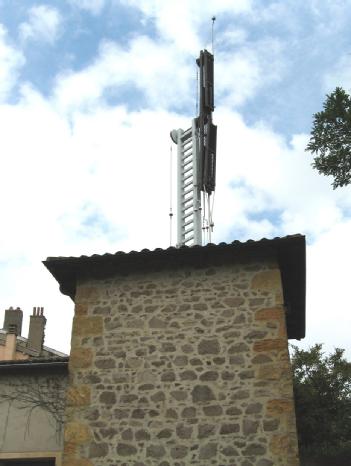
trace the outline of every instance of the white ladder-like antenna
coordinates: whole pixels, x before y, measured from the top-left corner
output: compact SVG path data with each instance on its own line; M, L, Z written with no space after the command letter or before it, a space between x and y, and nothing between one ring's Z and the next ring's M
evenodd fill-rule
M200 89L199 102L199 116L192 121L192 127L184 131L180 129L171 131L171 139L177 146L177 247L199 245L203 245L202 234L204 232L204 242L210 242L213 227L212 214L210 207L210 197L215 189L216 151L216 142L217 128L212 122L212 113L214 109L213 70L213 55L206 50L202 50L196 62L199 67L200 80L199 85ZM203 201L200 199L203 191Z
M201 216L201 186L199 182L198 151L198 140L195 118L192 123L192 127L185 131L181 129L171 131L171 138L177 145L177 247L184 245L202 245Z

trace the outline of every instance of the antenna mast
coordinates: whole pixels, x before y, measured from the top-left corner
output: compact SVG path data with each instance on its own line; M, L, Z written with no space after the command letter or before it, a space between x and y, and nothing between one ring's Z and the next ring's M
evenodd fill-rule
M213 229L211 201L211 197L215 189L217 128L212 122L212 113L214 109L214 56L206 50L202 50L196 62L199 74L199 100L198 104L199 114L192 122L192 126L185 131L181 129L171 131L171 139L177 146L177 247L197 245L202 245L204 235L204 243L211 242L211 233ZM213 23L216 18L212 18Z

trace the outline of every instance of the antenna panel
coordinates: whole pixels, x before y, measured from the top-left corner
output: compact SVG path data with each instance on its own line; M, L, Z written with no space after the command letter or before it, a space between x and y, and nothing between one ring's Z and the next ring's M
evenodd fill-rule
M204 81L204 105L206 109L210 111L214 111L214 56L204 49L203 54L203 59Z
M185 131L181 129L177 131L177 147L178 159L177 164L178 178L177 195L178 199L177 206L177 247L185 245L189 246L202 244L201 215L201 188L199 183L198 150L196 121L193 120L192 127Z

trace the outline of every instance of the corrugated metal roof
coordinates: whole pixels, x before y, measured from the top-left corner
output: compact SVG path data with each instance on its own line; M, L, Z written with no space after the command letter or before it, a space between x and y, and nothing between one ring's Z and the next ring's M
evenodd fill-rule
M172 246L165 249L161 248L156 248L152 250L146 248L139 251L132 250L128 252L122 251L118 251L114 253L94 254L89 256L85 255L78 256L65 256L47 257L46 261L43 261L44 264L54 261L76 261L82 259L84 260L89 259L103 259L115 257L134 256L134 255L147 254L163 253L167 254L171 252L179 252L187 250L195 250L214 249L212 248L218 249L232 247L241 247L247 245L272 243L278 241L283 241L295 238L304 238L304 236L300 234L296 234L294 235L288 235L284 237L264 238L257 240L249 239L243 242L238 240L235 240L230 243L222 242L217 244L209 243L204 246L200 246L196 245L192 246L182 246L178 248Z
M179 248L171 247L165 249L157 248L153 250L145 249L138 251L123 252L119 251L113 254L108 253L101 255L95 254L90 256L70 257L48 257L44 264L60 284L60 291L69 296L74 300L77 280L83 278L95 278L99 279L118 274L133 273L147 273L157 270L173 269L188 266L198 266L203 267L223 263L232 263L238 260L267 256L276 258L280 266L282 277L284 296L289 311L287 316L289 338L302 339L305 335L305 237L298 234L270 239L264 238L260 240L249 240L245 242L235 241L229 243L209 244L205 246L184 246Z

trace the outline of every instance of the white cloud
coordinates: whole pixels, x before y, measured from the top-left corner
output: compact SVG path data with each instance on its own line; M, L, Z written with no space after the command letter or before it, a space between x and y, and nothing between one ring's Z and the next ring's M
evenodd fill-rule
M306 325L307 330L306 339L301 341L300 346L305 348L317 342L325 343L324 351L330 352L336 347L347 349L346 357L350 360L351 356L350 337L351 311L349 285L351 254L351 249L348 244L351 234L351 220L345 220L336 224L334 228L319 236L314 243L307 247L307 302Z
M241 105L251 98L258 94L261 89L271 83L280 79L284 72L285 62L283 54L283 46L279 41L270 39L249 43L243 44L239 47L224 48L217 53L215 57L216 64L215 67L216 91L218 98L222 105L236 106ZM227 34L224 39L227 40Z
M182 108L186 106L190 111L195 110L197 84L196 79L198 68L195 63L196 54L192 55L183 52L174 44L153 40L145 36L137 36L124 48L110 41L101 41L98 54L94 62L79 72L66 71L57 76L54 96L57 106L64 112L71 112L77 109L93 109L100 101L105 92L112 90L115 94L135 91L140 93L140 105L146 105L153 108ZM246 45L233 52L221 51L216 56L215 82L218 99L224 105L237 106L256 95L261 88L279 79L284 72L283 50L279 41L266 40Z
M65 337L55 334L55 328L60 326L61 306L72 309L67 298L58 298L58 290L54 281L39 263L45 256L91 254L144 248L167 247L169 235L169 131L175 127L188 127L190 120L163 110L148 110L129 112L123 106L107 107L97 98L93 113L77 109L69 116L57 111L56 102L42 97L37 91L25 85L22 89L22 98L16 105L0 107L0 123L4 133L0 141L0 152L8 154L0 176L0 196L8 201L1 205L0 214L8 226L0 231L0 252L3 262L10 264L3 269L7 290L2 299L7 305L45 305L49 314L47 337L51 346L68 350L69 330ZM336 267L328 251L333 240L337 257L345 247L349 223L340 210L340 200L348 191L333 192L327 181L310 168L308 155L304 153L306 136L296 136L289 145L278 135L262 125L254 127L247 126L239 114L224 108L217 108L214 118L219 127L218 170L215 211L215 227L214 241L268 237L278 234L306 233L313 242L308 265L318 282L322 270L321 257ZM308 303L307 313L316 306L323 312L327 312L315 286ZM16 283L24 283L19 297ZM25 284L28 276L32 276L28 290ZM329 242L319 242L318 238L331 238ZM270 212L277 213L277 219L270 218ZM340 339L340 346L347 346L347 342ZM330 345L333 337L324 339ZM343 233L335 236L338 229Z
M217 223L221 225L221 231L228 231L238 217L244 224L251 214L273 211L279 212L276 229L278 234L307 233L311 239L331 229L343 219L343 209L351 207L351 199L345 201L345 192L351 192L349 188L343 191L332 191L329 180L319 175L310 165L310 157L304 150L307 143L307 135L295 136L289 145L279 136L264 126L248 127L238 114L219 108L215 116L219 125L218 152L218 176L221 180L221 191L218 187L216 204L219 217ZM256 227L248 223L243 235L250 236L252 231L257 239ZM227 204L234 205L235 213L231 216L227 209ZM273 229L267 223L267 235L271 234ZM229 187L233 181L237 182L234 191ZM237 195L239 199L234 199L233 192ZM238 213L238 203L242 206Z
M93 107L99 102L105 91L111 88L121 88L123 93L123 86L131 87L143 94L149 106L159 108L165 108L172 105L180 105L192 98L189 83L193 80L194 97L193 99L195 108L195 77L190 66L185 62L186 58L176 49L163 44L158 44L144 36L139 36L131 42L126 50L113 43L105 41L100 45L99 54L94 63L78 73L68 72L61 74L57 79L57 84L54 94L55 100L59 108L63 111Z
M51 44L55 42L59 35L62 22L62 17L60 13L56 8L46 5L38 5L33 7L29 10L28 17L28 21L24 22L19 25L19 32L20 36L23 41L34 40L47 42Z
M327 72L324 78L324 92L328 93L332 92L337 86L342 87L347 91L345 92L351 93L351 57L350 53L339 59L329 72Z
M221 14L226 17L250 12L252 5L252 0L237 0L234 2L230 0L203 1L195 0L122 0L126 5L136 7L144 14L145 18L153 20L161 37L162 38L175 44L181 50L196 54L200 48L202 48L211 42L211 19L213 15L217 15L219 19Z
M11 91L15 86L17 84L17 80L20 68L24 65L25 61L23 54L9 44L6 30L0 23L0 102L5 101Z
M17 103L0 105L0 153L5 155L0 172L1 215L5 228L0 229L0 256L3 263L0 272L2 307L44 305L48 316L47 342L54 347L68 350L70 334L69 329L72 307L68 298L60 296L56 283L39 262L47 256L88 254L168 246L169 230L169 131L174 128L190 126L190 118L171 112L170 108L187 109L191 117L195 111L195 58L204 41L209 43L211 14L222 15L252 14L251 1L233 1L202 2L199 15L199 2L194 0L174 2L135 0L127 2L141 10L145 20L154 20L158 33L157 37L136 36L125 46L102 40L97 56L89 65L77 72L68 70L56 77L51 95L47 98L28 84L21 87ZM281 78L285 72L284 49L280 42L272 38L250 41L246 31L238 28L233 34L229 29L217 32L219 48L216 58L216 90L221 95L214 116L218 129L218 162L216 198L214 215L215 227L214 241L268 237L306 232L308 241L308 271L307 342L324 341L349 348L349 338L343 330L349 327L347 288L348 241L351 222L345 213L351 209L351 188L333 191L329 180L317 174L310 166L311 158L304 150L308 137L302 133L287 141L262 122L250 127L233 107L241 105L258 93L263 86ZM0 82L0 95L7 96L16 81L13 77L24 59L8 42L5 31L0 29L0 72L5 77ZM134 91L144 104L132 111L123 105L108 106L106 94L111 91L124 103ZM104 2L80 2L77 6L96 14L102 10ZM29 21L28 38L39 38L41 29ZM340 309L336 319L330 319L330 309ZM63 330L62 307L66 316Z
M129 113L122 107L111 109L102 106L93 113L75 113L70 124L66 118L55 111L54 107L31 87L23 87L21 100L14 106L0 106L0 122L3 136L0 141L0 153L8 154L0 172L0 196L7 201L0 204L0 217L6 220L6 227L0 231L0 250L3 280L2 297L3 307L18 305L27 309L33 305L46 306L48 318L47 341L51 346L68 350L70 316L60 336L55 331L62 323L62 306L72 308L67 298L59 298L59 291L53 279L40 263L46 256L103 253L107 251L138 249L146 247L168 246L168 181L169 131L173 124L181 126L180 118L162 111Z
M100 13L104 7L106 3L106 0L67 0L69 4L70 4L76 7L89 12L94 15L96 15Z

